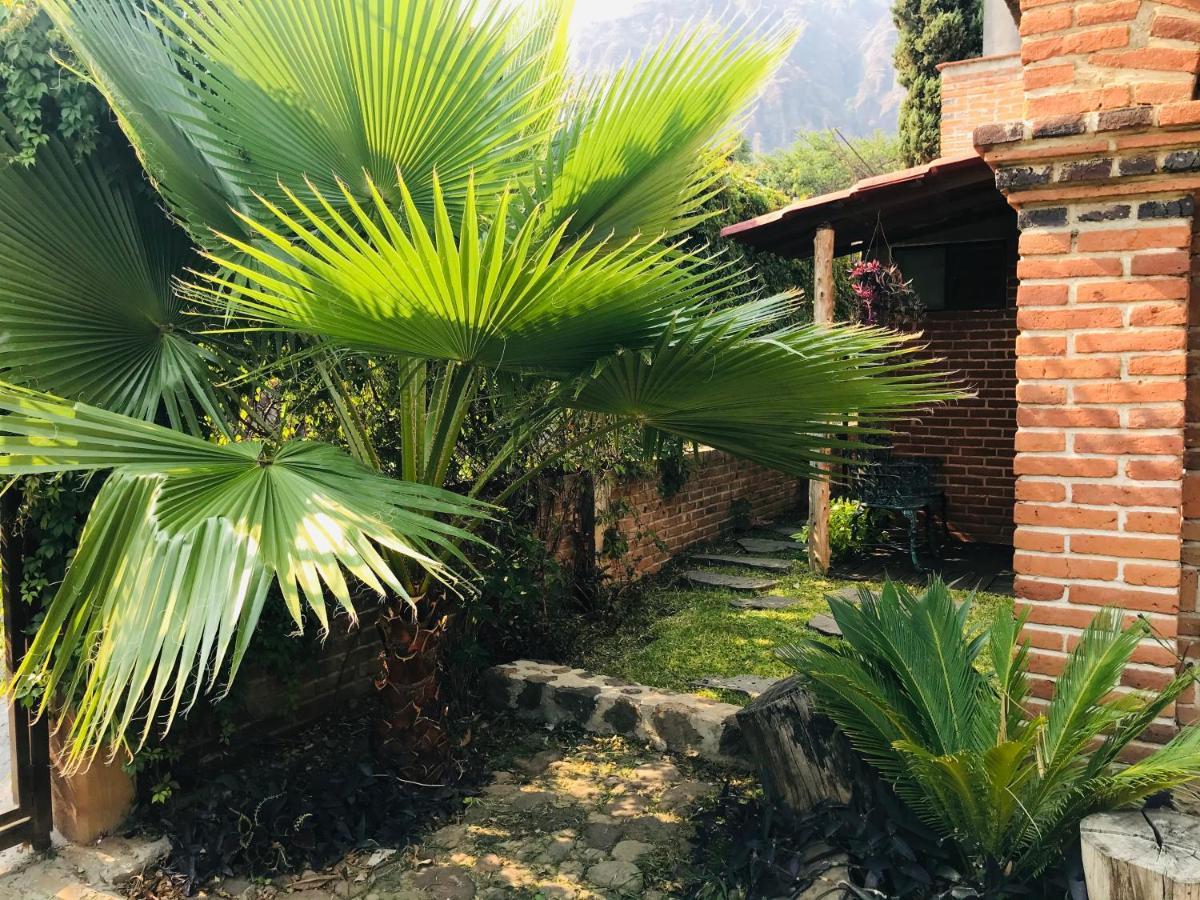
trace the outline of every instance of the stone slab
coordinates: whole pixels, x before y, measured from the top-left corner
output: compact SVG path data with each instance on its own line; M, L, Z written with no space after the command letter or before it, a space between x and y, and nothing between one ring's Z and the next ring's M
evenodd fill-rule
M766 579L747 576L731 575L693 570L684 573L688 580L696 584L740 590L754 591L767 589L774 586L778 583L778 579Z
M725 690L744 694L752 699L756 698L776 684L780 679L767 678L749 675L740 675L731 677L711 677L700 679L695 682L696 687Z
M691 556L695 560L710 563L736 565L773 571L790 572L795 562L786 559L752 556L737 554L713 554L702 553Z
M122 900L126 895L124 888L133 877L159 861L170 851L170 844L164 837L153 841L141 839L107 838L87 846L69 844L58 847L56 856L35 856L26 864L0 877L0 896L6 900L47 900L51 898L69 898L73 900Z
M804 543L796 541L755 538L743 538L736 542L746 551L751 553L804 552L808 546Z
M554 725L570 722L598 734L616 734L650 743L656 749L694 755L706 760L743 770L750 768L735 716L739 707L690 694L683 694L635 684L570 667L524 660L493 668L486 673L485 687L487 703L495 709L512 711L520 718Z
M745 610L780 610L794 607L802 603L799 599L775 595L767 595L748 598L733 599L730 604L733 608Z
M769 530L786 537L791 538L802 531L805 526L801 525L780 524L776 524L769 527Z
M842 637L842 632L839 626L832 616L825 614L818 614L810 619L807 623L807 627L825 636L832 637Z
M834 598L856 604L860 602L861 598L860 587L847 587L836 591L825 593L826 598Z

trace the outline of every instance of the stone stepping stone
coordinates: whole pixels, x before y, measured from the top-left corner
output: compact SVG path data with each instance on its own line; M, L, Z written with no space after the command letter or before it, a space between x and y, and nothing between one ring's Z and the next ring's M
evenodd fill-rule
M858 603L861 598L859 588L855 587L847 587L837 591L825 593L826 598L835 598L852 603Z
M832 616L825 614L818 614L810 619L807 624L807 627L824 636L838 638L842 637L842 631Z
M702 585L751 591L764 590L774 586L778 583L778 579L769 579L747 576L731 575L694 570L685 572L685 577L691 582Z
M755 568L786 572L791 571L794 561L778 558L756 557L737 554L702 554L693 554L693 559L709 563L737 565Z
M751 553L802 552L806 551L806 544L802 542L766 539L745 538L739 539L737 543L746 551Z
M801 601L797 599L775 595L748 598L731 600L731 606L736 609L747 610L779 610L791 608L799 605Z
M751 699L755 699L781 680L748 675L741 675L732 677L711 677L699 679L693 683L696 687L725 690L745 694Z
M769 530L773 531L778 534L791 538L802 531L804 526L800 525L774 524L776 525L769 526Z

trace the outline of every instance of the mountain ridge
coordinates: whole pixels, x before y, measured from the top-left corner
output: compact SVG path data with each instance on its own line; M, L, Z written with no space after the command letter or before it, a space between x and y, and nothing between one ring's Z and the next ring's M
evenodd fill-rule
M897 37L890 13L890 0L677 0L670 6L645 0L631 9L580 24L573 32L573 62L582 71L602 71L616 66L687 23L704 20L744 22L772 27L785 22L798 29L800 38L747 120L746 135L754 150L769 151L791 144L799 132L837 128L849 136L862 136L877 130L895 132L899 106L905 93L896 80L891 58Z

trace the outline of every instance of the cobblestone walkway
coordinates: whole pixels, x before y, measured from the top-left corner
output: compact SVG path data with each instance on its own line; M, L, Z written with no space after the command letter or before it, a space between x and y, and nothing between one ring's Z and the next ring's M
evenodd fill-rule
M477 798L472 798L457 821L433 832L419 845L380 859L387 851L358 854L325 873L311 873L283 891L250 887L231 894L232 882L220 894L242 898L277 897L281 900L320 900L351 897L379 900L496 900L504 898L599 900L634 896L646 900L678 896L690 853L688 815L701 799L715 792L716 786L684 770L689 767L616 738L585 737L569 751L548 750L513 760Z
M458 900L524 897L559 898L662 897L661 889L673 887L677 866L688 854L686 816L699 799L714 792L713 784L688 778L670 761L654 754L639 753L618 739L591 739L565 757L552 750L516 762L511 772L499 772L479 799L468 807L460 823L449 825L432 834L417 857L433 861L428 865L402 865L378 878L372 892L383 898Z

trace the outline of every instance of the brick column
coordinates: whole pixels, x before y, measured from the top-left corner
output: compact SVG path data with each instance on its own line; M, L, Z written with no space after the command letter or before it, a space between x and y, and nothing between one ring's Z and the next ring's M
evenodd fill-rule
M1189 372L1195 195L1200 188L1200 103L1193 101L1200 48L1200 0L1120 0L1092 3L1022 0L1025 121L984 126L975 132L976 144L996 171L997 184L1019 213L1018 410L1015 558L1019 603L1029 609L1037 693L1046 696L1083 627L1102 606L1116 605L1147 618L1167 643L1146 642L1123 677L1128 687L1161 687L1172 675L1177 640L1197 633L1196 566L1200 561L1200 474L1199 431ZM1150 733L1160 741L1176 727L1176 710ZM1177 711L1179 719L1193 716L1194 696Z

